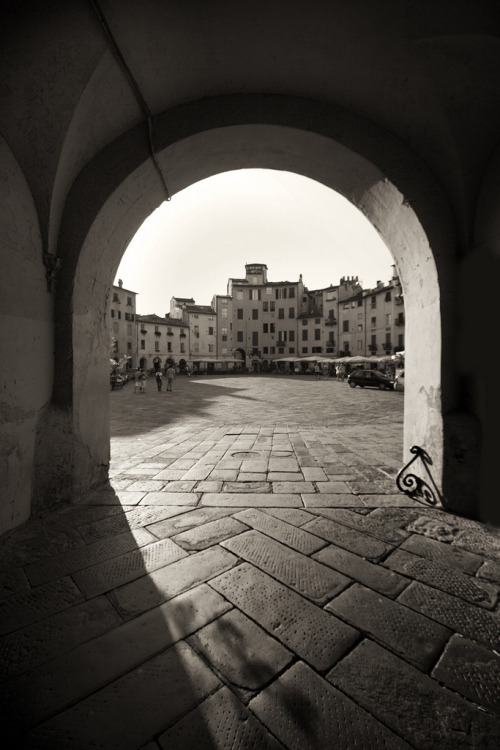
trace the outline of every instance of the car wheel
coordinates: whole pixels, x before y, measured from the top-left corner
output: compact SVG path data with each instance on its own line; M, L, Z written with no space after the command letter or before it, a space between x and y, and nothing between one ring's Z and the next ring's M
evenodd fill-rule
M379 383L379 386L378 386L380 390L387 388L385 387L387 386L383 383Z
M351 381L350 380L349 384L351 388L355 388L356 387L356 383L355 383Z

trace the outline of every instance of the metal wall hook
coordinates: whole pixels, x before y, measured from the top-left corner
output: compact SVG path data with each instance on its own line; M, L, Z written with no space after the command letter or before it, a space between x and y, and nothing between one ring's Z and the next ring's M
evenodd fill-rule
M414 455L410 460L398 473L396 479L396 484L399 490L417 502L422 502L432 506L437 506L439 502L444 509L447 507L446 503L435 483L430 472L429 466L433 464L432 460L426 451L419 446L415 445L409 450ZM406 473L412 464L420 458L430 481L426 481L414 473Z

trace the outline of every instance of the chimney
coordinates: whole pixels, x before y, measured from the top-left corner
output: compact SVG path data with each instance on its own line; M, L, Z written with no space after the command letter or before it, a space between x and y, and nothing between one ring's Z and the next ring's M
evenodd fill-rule
M120 278L118 281L118 285L121 289L123 285L123 282Z

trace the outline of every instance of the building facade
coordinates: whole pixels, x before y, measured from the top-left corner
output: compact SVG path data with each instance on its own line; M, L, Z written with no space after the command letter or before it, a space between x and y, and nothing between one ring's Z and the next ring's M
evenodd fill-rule
M189 358L189 327L181 320L167 316L163 317L153 314L151 315L137 315L137 322L139 348L138 352L139 366L146 370L155 369L164 370L168 359L172 360L183 369Z
M116 285L112 285L111 296L107 311L108 327L110 334L110 358L121 364L127 369L137 367L138 357L138 343L136 317L136 299L137 293L124 288L121 278Z

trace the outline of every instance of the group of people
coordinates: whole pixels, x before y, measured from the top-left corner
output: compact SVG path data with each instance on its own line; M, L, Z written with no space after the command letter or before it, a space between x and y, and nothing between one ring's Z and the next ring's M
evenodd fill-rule
M137 368L134 374L134 393L146 393L146 382L148 377L146 371L142 368ZM175 376L175 369L173 365L170 365L165 372L167 383L166 391L172 391L172 387ZM157 386L157 390L161 393L163 382L163 375L160 369L157 369L154 374Z

